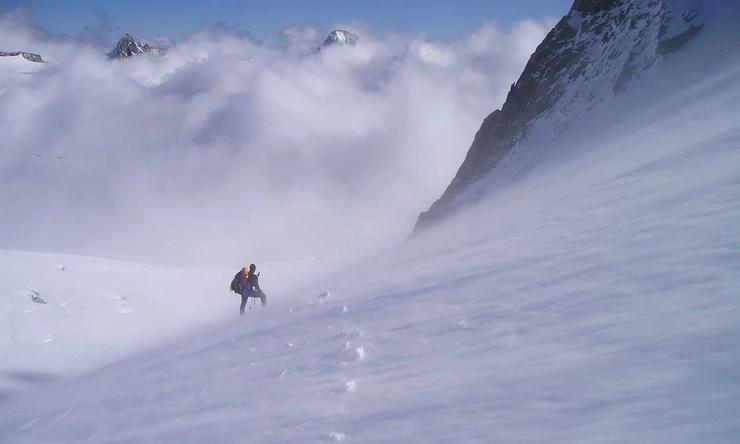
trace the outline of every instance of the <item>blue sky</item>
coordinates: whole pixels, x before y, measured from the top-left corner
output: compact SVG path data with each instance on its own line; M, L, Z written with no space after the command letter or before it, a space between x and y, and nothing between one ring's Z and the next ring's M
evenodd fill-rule
M348 0L157 0L0 0L0 11L22 7L29 11L33 23L55 33L75 34L95 22L96 15L106 14L112 27L111 39L126 31L144 37L166 37L177 41L196 29L220 23L241 29L262 40L274 40L283 27L309 24L318 27L323 33L338 23L358 22L373 33L393 32L424 33L434 39L445 40L459 38L469 33L484 21L491 20L506 27L519 20L529 18L559 17L566 13L573 0L374 0L370 1Z

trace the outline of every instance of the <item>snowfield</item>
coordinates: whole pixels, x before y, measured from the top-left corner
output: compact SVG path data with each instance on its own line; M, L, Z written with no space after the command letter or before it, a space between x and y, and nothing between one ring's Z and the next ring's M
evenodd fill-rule
M564 139L559 163L546 155L526 177L496 191L478 207L420 235L394 250L297 290L280 291L266 270L263 285L270 298L267 309L252 310L243 320L234 317L98 369L9 399L0 406L0 442L17 443L89 442L265 443L378 442L435 443L466 442L541 443L737 443L740 430L740 223L740 69L735 65L660 103L653 102L629 123L575 142ZM183 276L183 288L191 287L191 296L181 305L169 299L151 307L149 318L169 322L174 310L194 310L179 320L191 327L199 309L205 320L236 311L235 302L219 296L231 274L198 274ZM139 291L112 284L103 289L98 311L120 312L130 299L109 300L106 290L130 297L132 304L165 291L170 271L157 278L151 268L121 268L121 282L136 282ZM72 267L38 284L28 278L2 284L21 289L26 283L50 299L59 281L69 299L86 279ZM37 260L51 270L60 259L4 253L4 264ZM31 335L39 348L46 330L19 323ZM31 307L29 297L11 292L3 298L14 297ZM625 104L642 94L638 91L621 99ZM60 327L49 346L65 336ZM35 306L31 318L47 306Z
M94 369L129 354L173 339L187 333L237 315L240 297L228 291L229 281L240 265L231 270L184 270L78 256L0 250L0 289L3 307L0 320L0 400L32 386L52 382L60 378ZM296 258L261 264L260 271L266 272L263 282L278 294L296 285L327 265L323 260Z
M27 60L20 55L16 56L0 56L0 80L4 83L9 80L23 83L24 78L32 76L42 72L45 68L45 63L37 63ZM0 97L5 93L7 85L0 85Z
M606 94L596 108L574 105L541 114L520 145L514 146L492 173L465 192L485 195L477 204L383 253L343 267L339 273L332 260L301 258L257 264L269 303L238 318L238 298L226 290L235 270L186 270L59 254L0 250L0 443L348 443L737 444L740 440L740 76L740 7L717 1L675 0L676 6L707 5L706 26L682 51L651 64L616 97ZM266 227L282 217L259 209ZM391 210L377 219L395 217Z

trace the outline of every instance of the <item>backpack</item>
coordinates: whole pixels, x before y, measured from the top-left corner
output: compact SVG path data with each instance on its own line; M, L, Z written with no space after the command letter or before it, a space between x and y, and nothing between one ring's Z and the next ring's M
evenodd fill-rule
M236 293L239 293L241 289L240 286L240 272L237 272L237 273L232 280L230 286L230 290Z

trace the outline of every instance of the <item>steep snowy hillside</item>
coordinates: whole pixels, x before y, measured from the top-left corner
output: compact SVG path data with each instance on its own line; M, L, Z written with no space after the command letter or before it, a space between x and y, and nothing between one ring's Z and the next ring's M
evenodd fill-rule
M632 119L588 137L573 131L557 162L547 162L470 210L423 233L393 253L369 260L355 269L273 302L268 308L80 377L5 403L0 410L0 441L11 443L81 442L276 443L296 442L515 443L736 443L740 430L737 408L740 403L740 298L740 170L740 58L687 89L650 103L638 102L649 91L632 88L621 95L622 106L632 110Z
M237 316L240 297L228 291L228 285L235 270L181 270L85 257L0 250L0 399L44 381L50 381L95 368L199 328ZM291 259L260 264L260 270L264 273L263 284L268 295L277 297L327 266L325 261L306 259Z
M485 120L462 167L441 200L419 222L419 234L398 248L300 288L290 281L303 261L287 262L269 273L269 305L242 318L217 318L222 310L236 311L235 299L223 289L233 270L190 272L88 259L6 252L0 258L0 295L11 310L0 317L2 331L16 330L0 351L25 363L3 371L16 392L0 397L0 443L92 442L351 443L703 443L736 444L740 435L740 353L740 166L740 3L715 0L578 0L536 51L503 108ZM82 375L48 377L43 363L61 368L79 360L89 368L121 358ZM154 346L144 331L163 341L179 333L184 336ZM89 321L104 316L105 327ZM124 319L141 316L134 325Z
M603 109L611 110L613 100L650 73L664 78L659 92L647 91L651 100L659 99L662 94L674 93L714 70L724 62L724 54L698 49L697 37L713 45L726 46L731 53L740 41L739 23L740 6L737 2L684 0L576 0L570 12L564 16L535 51L518 81L513 85L502 108L493 112L484 120L462 165L441 198L419 217L416 227L418 231L453 214L459 207L469 204L487 193L489 175L515 177L530 166L526 164L512 165L512 158L535 151L541 151L571 129L583 126L582 119ZM671 59L684 60L685 74L694 73L694 79L675 81L676 72L665 65ZM614 121L604 120L605 125L613 125Z

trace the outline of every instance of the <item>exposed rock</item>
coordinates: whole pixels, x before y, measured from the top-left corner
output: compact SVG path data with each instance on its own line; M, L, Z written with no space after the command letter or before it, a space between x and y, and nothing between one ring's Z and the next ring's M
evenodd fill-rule
M41 296L39 292L35 290L31 290L31 292L30 296L32 301L36 303L43 304L47 304L47 303Z
M554 128L566 128L571 110L578 107L591 109L607 98L621 93L643 72L650 68L664 56L681 48L697 35L702 26L695 11L672 11L672 0L575 0L570 12L559 21L533 53L518 81L511 87L503 107L488 116L478 131L463 163L443 195L425 212L420 215L415 228L415 232L447 217L462 205L470 203L480 197L471 191L473 184L490 174L507 154L525 139L532 126L543 119L549 119ZM466 192L465 200L459 197Z
M37 63L46 63L43 59L39 54L27 52L19 51L10 52L0 51L0 57L7 57L20 56L29 61Z
M108 55L109 58L122 60L134 56L144 54L148 54L160 56L164 55L166 51L162 48L158 48L142 42L136 41L132 35L127 33L119 40L115 47Z

